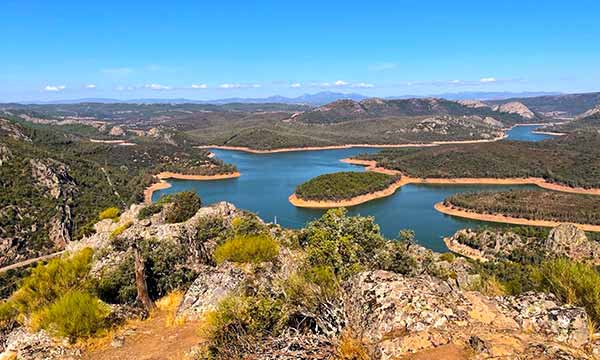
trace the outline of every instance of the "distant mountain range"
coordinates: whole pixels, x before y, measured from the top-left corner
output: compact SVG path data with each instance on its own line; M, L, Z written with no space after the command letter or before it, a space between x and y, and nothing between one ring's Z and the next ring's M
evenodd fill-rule
M313 94L306 94L296 97L273 96L264 98L229 98L209 100L194 100L182 98L160 98L130 99L126 100L106 98L86 98L69 100L65 100L29 102L21 102L24 104L64 104L89 103L121 103L154 104L174 103L179 104L183 103L202 104L215 104L219 105L233 103L248 103L252 104L263 103L308 104L306 105L318 106L339 100L349 100L360 101L370 97L364 95L353 93L320 92ZM500 100L512 98L522 98L557 95L562 93L554 92L461 92L459 93L448 93L432 95L407 95L386 97L383 99L395 99L426 98L431 97L448 99L449 100L464 100L468 99L479 100Z

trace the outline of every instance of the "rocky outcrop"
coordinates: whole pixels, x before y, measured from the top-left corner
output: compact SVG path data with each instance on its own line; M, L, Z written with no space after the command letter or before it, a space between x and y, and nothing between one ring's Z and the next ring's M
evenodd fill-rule
M5 119L0 118L0 135L9 137L16 140L28 142L33 141L23 131L21 127Z
M504 124L500 121L497 120L492 117L485 117L482 121L484 124L500 128L504 127Z
M520 102L510 102L498 106L493 109L496 111L502 112L504 113L515 114L519 115L524 118L530 120L535 118L537 116L526 106Z
M576 119L583 119L594 116L600 115L600 105L599 105L595 107L591 109L590 109L576 117Z
M450 250L469 258L485 261L500 258L507 258L515 252L543 254L550 257L557 256L566 256L574 260L600 265L600 243L589 240L583 231L573 224L561 224L550 231L548 239L528 238L517 235L511 232L486 230L476 231L469 229L458 230L453 236L443 239Z
M30 162L33 177L39 185L46 188L54 199L71 195L76 185L74 179L69 175L67 165L51 159L37 160L39 159L31 159Z
M48 234L50 239L55 246L62 249L71 241L71 237L73 224L73 218L70 204L77 191L77 185L74 179L69 175L67 165L51 159L38 160L36 159L30 159L33 179L41 186L47 189L51 197L56 200L62 200L57 202L57 212L48 225Z
M467 107L474 108L489 108L489 105L488 105L481 101L477 100L458 100L457 102L462 105Z
M53 339L44 331L31 333L22 328L18 328L8 335L5 341L5 350L0 356L1 359L36 360L73 360L81 358L81 350L66 345Z
M239 268L230 263L225 263L215 268L207 265L187 291L177 311L177 316L183 317L189 319L198 319L207 311L214 310L221 301L235 292L247 279L247 275Z
M562 224L552 229L543 246L546 251L555 254L560 254L579 261L589 261L600 265L600 243L589 240L584 232L576 226L572 224Z
M444 345L451 344L478 352L473 358L516 358L530 349L542 346L544 350L556 347L576 358L587 356L580 349L590 341L587 329L587 316L584 309L566 306L559 306L553 296L540 294L527 294L516 297L489 298L475 292L465 292L454 289L445 282L428 276L407 277L383 271L358 273L344 284L344 303L349 328L355 334L360 334L363 343L370 345L372 359L392 359Z
M0 166L9 161L12 157L12 153L8 147L2 144L0 144Z
M111 128L109 132L109 135L114 136L121 136L125 135L125 132L123 128L119 126L115 126Z
M95 224L95 233L77 242L69 244L69 250L76 250L86 247L98 249L111 247L111 233L117 228L129 224L128 228L120 235L124 240L141 239L157 239L174 242L184 245L190 253L190 263L207 264L211 263L212 250L216 245L214 238L207 241L199 241L196 236L198 232L197 224L203 218L217 217L223 220L225 224L229 224L233 218L242 213L233 204L221 202L210 206L200 208L196 214L185 222L171 224L165 223L162 212L142 221L138 219L139 212L145 205L132 204L129 209L121 214L118 223L108 219Z

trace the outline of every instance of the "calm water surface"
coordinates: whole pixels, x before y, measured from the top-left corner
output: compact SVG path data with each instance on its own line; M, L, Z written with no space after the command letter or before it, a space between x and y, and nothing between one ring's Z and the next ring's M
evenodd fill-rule
M363 167L343 163L338 160L367 152L372 153L380 150L375 148L346 149L268 154L251 154L237 151L213 150L218 158L237 166L242 175L236 179L205 181L170 180L173 186L168 189L155 192L153 196L154 200L164 194L188 190L196 191L206 204L221 201L233 202L237 207L249 210L256 213L266 221L274 221L286 227L297 228L302 227L309 221L321 216L324 210L296 208L288 202L288 196L294 192L296 186L318 175L341 171L364 171ZM413 229L419 242L425 246L437 251L447 250L442 240L444 236L450 235L459 229L467 227L476 227L486 223L453 217L439 213L433 208L434 204L455 193L473 191L496 190L515 188L533 188L533 186L459 185L421 185L411 184L398 189L394 195L350 208L348 213L373 216L387 238L394 238L401 229ZM537 126L519 126L509 132L509 139L535 141L545 138L530 132Z

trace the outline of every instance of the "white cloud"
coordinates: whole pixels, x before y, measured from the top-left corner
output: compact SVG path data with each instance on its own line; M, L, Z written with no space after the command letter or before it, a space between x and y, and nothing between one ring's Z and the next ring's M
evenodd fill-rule
M482 83L494 83L498 80L496 78L492 77L484 77L486 78L481 78L480 81Z
M44 89L45 91L54 92L58 92L63 90L66 89L66 86L62 85L57 86L51 85L47 85Z
M219 85L219 88L224 89L235 89L254 88L259 88L262 86L259 84L249 84L231 83L225 83Z
M148 84L144 85L144 88L154 90L171 90L172 88L173 87L157 84Z
M351 85L351 87L356 88L373 88L374 86L373 84L361 82L360 83L356 83Z
M224 83L219 85L219 88L226 89L232 89L241 88L242 86L242 84Z
M120 67L118 68L112 68L102 69L101 72L108 75L115 76L123 76L131 74L133 71L133 69L126 67Z
M94 84L88 84L84 86L86 87L84 88L89 89L96 89L97 86Z
M289 86L292 88L300 88L302 86L301 83L293 83Z
M191 85L191 88L196 89L207 89L208 87L208 85L206 84L195 84Z
M340 87L349 85L348 84L348 83L342 80L337 80L334 84L334 85Z
M462 80L453 80L451 81L450 82L450 83L455 84L461 84L462 82Z

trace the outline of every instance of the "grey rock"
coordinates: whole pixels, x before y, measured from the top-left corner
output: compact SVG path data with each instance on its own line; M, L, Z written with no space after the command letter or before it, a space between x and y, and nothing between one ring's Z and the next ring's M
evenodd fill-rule
M177 315L189 319L197 319L208 310L214 310L221 301L230 295L234 294L247 279L247 275L240 269L231 263L226 262L215 268L207 265L187 291L177 311Z

